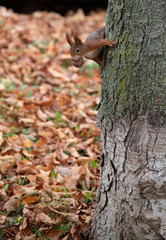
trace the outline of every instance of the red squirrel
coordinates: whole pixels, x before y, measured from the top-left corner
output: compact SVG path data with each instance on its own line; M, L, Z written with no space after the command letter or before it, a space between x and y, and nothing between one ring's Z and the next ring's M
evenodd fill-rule
M102 28L95 31L89 34L84 42L81 41L77 33L72 34L73 36L74 42L71 38L69 34L70 33L66 33L66 38L68 42L70 45L70 53L73 61L73 65L76 67L81 67L84 63L84 59L83 57L94 60L96 62L101 66L101 64L103 53L103 46L112 46L116 44L116 42L114 41L105 39L105 27L102 27Z

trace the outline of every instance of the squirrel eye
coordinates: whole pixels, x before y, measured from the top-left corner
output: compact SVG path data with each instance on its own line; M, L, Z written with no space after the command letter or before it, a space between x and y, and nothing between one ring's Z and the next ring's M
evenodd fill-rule
M77 47L76 52L79 53L80 51L79 47L78 49Z

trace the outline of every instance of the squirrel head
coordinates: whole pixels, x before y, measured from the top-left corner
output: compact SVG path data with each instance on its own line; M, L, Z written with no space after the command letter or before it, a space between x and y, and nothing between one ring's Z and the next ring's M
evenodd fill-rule
M84 56L86 52L86 49L83 43L75 32L73 35L73 41L72 39L68 33L66 33L66 38L70 46L70 53L73 61L73 65L76 67L81 67L84 63L83 55Z

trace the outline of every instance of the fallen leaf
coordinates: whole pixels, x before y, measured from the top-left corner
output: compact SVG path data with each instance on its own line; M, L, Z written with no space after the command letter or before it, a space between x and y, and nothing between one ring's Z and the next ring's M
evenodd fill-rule
M30 206L38 202L40 198L39 196L25 196L23 200L23 204L28 204L26 205Z
M70 81L70 79L68 77L61 73L57 71L50 67L49 69L48 67L48 70L51 74L53 77L62 79L66 81Z
M5 89L5 87L3 83L0 83L0 91L6 90Z
M12 211L15 211L17 209L19 202L19 197L16 195L12 195L14 196L10 197L10 199L5 203L3 207L8 213Z
M26 186L27 185L23 186L18 186L18 185L13 187L14 193L17 194L21 195L25 194L29 194L33 193L36 188L37 185L34 183L30 183L32 184L29 184Z
M56 224L56 221L55 220L50 218L49 216L44 213L38 213L36 216L36 221L39 222L45 223L48 224Z
M1 146L4 140L3 137L3 132L0 132L0 146Z
M37 117L38 116L40 120L45 121L46 121L48 117L45 113L40 110L42 109L38 109L37 113Z
M7 226L9 221L7 216L3 215L0 215L0 218L1 228L3 228Z
M30 148L32 145L33 144L32 141L31 141L27 138L23 136L21 136L21 139L23 143L23 146L26 148Z

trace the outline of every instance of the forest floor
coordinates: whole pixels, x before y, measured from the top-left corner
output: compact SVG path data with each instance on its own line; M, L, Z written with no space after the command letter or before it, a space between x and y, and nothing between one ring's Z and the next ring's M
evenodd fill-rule
M96 64L91 61L87 61L82 68L76 68L72 66L69 53L69 46L65 37L65 32L79 31L81 38L85 39L88 33L103 26L105 21L105 12L91 13L87 16L80 10L76 13L71 13L64 17L56 13L36 12L30 15L17 14L1 6L0 11L0 239L30 240L35 239L60 239L64 240L71 239L86 239L89 233L89 228L93 217L96 192L99 181L99 169L101 145L100 140L100 131L96 125L97 107L100 100L101 81Z

